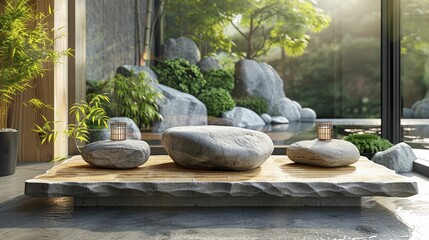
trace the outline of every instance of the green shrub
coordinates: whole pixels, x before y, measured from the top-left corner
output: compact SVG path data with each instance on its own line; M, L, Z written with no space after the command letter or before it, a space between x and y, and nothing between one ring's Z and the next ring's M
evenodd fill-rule
M260 115L267 112L269 107L267 101L261 98L257 97L244 97L246 98L241 98L235 99L236 105L240 107L244 107L250 109L256 113Z
M110 95L110 104L106 107L110 116L122 117L123 116L131 118L139 127L150 127L153 121L162 119L157 106L156 101L163 98L163 96L155 87L156 80L152 80L146 72L142 72L136 76L132 73L130 77L126 77L120 74L116 74L113 78L108 81L105 88Z
M223 112L228 111L234 108L235 107L235 103L229 92L224 89L218 88L214 88L203 91L198 97L198 99L204 103L207 109L208 115L217 117L221 115Z
M375 134L370 134L366 133L362 134L357 133L355 134L351 134L345 137L344 140L348 141L355 145L358 149L360 153L375 153L381 151L383 151L393 146L394 145L387 140L382 138Z
M205 89L216 88L221 88L231 93L234 87L234 78L231 74L224 70L220 69L214 69L208 71L204 73L204 77L206 81Z
M201 72L197 66L190 64L187 60L181 59L175 59L173 60L166 60L161 62L156 66L152 68L157 75L160 83L173 88L182 92L188 93L197 97L201 92L206 82Z

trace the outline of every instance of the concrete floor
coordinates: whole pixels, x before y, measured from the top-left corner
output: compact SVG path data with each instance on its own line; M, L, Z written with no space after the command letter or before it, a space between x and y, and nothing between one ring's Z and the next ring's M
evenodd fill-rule
M69 198L39 199L24 196L24 181L46 171L53 164L29 164L19 166L14 176L0 177L0 239L193 239L324 239L429 239L429 179L414 173L406 175L417 180L420 191L418 195L408 198L396 198L374 197L363 199L363 207L221 207L205 208L173 207L105 207L89 208L73 206L73 200Z

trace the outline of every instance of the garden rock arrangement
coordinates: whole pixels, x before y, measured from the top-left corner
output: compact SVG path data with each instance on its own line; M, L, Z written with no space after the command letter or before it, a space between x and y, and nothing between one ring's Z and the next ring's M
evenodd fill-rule
M171 128L165 131L162 136L162 143L165 149L174 162L184 167L188 168L222 170L247 170L255 168L259 166L266 161L273 152L274 146L269 136L261 132L241 128L221 126L190 126L188 127L179 127Z
M164 43L163 48L163 57L166 59L175 59L182 58L188 60L190 63L195 65L200 61L201 57L200 52L197 45L196 45L194 41L186 37L178 37L180 38L173 39L169 39Z
M417 158L413 152L410 146L405 143L399 143L388 149L384 151L378 152L375 154L371 160L390 169L394 170L398 173L407 172L411 172L413 169L413 163Z
M110 118L110 123L117 122L125 122L127 126L127 139L130 139L141 140L141 134L140 130L136 124L132 119L125 117L114 117Z
M159 110L163 118L161 122L157 123L155 127L157 131L161 132L171 127L182 126L207 125L207 110L204 104L194 96L179 91L161 84L158 84L157 87L161 92L165 98L158 102Z
M150 147L146 142L138 140L112 141L108 140L91 143L83 147L82 152L82 158L89 164L95 167L114 169L125 169L134 168L139 166L143 164L149 159L150 153Z
M429 118L429 98L425 98L413 104L412 108L410 109L413 111L406 114L411 115L411 113L413 113L413 117L418 118ZM412 116L408 116L410 117Z
M233 92L233 96L238 97L251 96L264 98L268 103L270 109L275 105L278 100L285 97L283 89L283 81L278 74L269 64L265 63L259 63L253 60L241 60L236 63L235 68L235 87Z
M359 160L360 155L358 149L351 143L346 141L333 139L328 141L321 141L316 139L314 140L302 141L294 143L287 148L287 155L289 159L297 163L309 165L319 166L326 167L337 167L346 166L354 163Z
M128 65L124 65L117 68L116 73L120 74L126 77L132 76L131 75L132 72L134 75L138 75L139 73L144 72L148 74L152 79L156 80L157 78L156 74L154 73L152 69L146 66L140 66Z
M222 69L220 65L218 60L216 58L212 57L207 57L202 59L198 62L197 66L200 68L201 72L206 72L210 70L218 69Z

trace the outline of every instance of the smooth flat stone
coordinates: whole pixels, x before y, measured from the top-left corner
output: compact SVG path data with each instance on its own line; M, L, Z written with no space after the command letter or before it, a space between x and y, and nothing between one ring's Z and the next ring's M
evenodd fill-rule
M287 154L290 159L291 160L297 163L309 165L328 167L337 167L346 166L354 163L359 160L360 155L358 150L352 143L342 140L333 139L328 141L320 141L317 139L313 140L301 141L291 144L287 149Z
M273 151L274 147L272 140L265 133L236 127L216 126L188 126L186 127L178 127L167 129L163 134L161 139L165 149L174 162L184 167L202 169L242 170L247 170L259 167L270 156Z
M115 169L125 169L134 168L139 166L145 163L148 159L150 155L150 149L149 145L145 142L140 140L133 140L129 139L124 141L114 141L108 140L91 143L82 148L82 158L89 164L95 167Z

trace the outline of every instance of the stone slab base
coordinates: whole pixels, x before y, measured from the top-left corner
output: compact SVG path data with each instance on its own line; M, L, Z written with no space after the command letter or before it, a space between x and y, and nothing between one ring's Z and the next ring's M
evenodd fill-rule
M361 198L355 197L329 197L325 198L321 197L307 197L303 198L291 197L273 197L269 196L265 197L182 197L153 196L149 197L74 197L74 205L77 206L91 207L100 206L142 206L146 207L153 206L172 207L170 206L181 207L213 207L236 206L262 207L277 206L344 206L361 207Z

